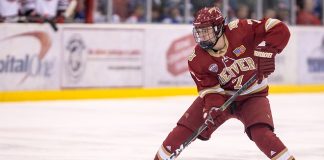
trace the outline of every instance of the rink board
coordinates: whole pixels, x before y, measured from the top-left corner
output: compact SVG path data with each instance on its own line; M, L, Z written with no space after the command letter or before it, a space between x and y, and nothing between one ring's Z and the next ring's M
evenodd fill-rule
M52 100L67 100L90 99L96 99L119 98L130 98L153 97L173 96L192 95L197 95L196 88L192 87L176 87L172 88L131 88L127 89L123 88L119 89L90 89L68 90L46 91L26 91L4 92L0 92L0 102L19 101L29 101ZM270 88L270 94L285 93L309 93L324 92L324 85L303 85L299 86L295 85L271 85Z
M54 33L48 25L34 24L5 24L0 26L0 102L7 101L20 101L76 99L123 98L150 97L188 95L197 95L194 82L189 74L187 64L187 58L196 44L192 36L192 26L188 25L85 25L74 24L59 25L59 31ZM320 43L324 40L324 29L319 27L293 27L289 26L291 33L290 41L285 49L276 59L276 71L269 77L270 93L324 92L324 43ZM123 45L126 40L129 45ZM160 43L156 42L157 37Z

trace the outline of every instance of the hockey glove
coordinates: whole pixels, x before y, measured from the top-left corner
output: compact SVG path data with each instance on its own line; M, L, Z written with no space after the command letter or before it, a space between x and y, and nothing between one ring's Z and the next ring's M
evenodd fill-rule
M260 84L264 78L267 78L270 74L274 72L275 68L275 57L277 53L277 50L269 47L263 46L258 46L254 51L254 56L258 57L257 58L257 69L258 83Z
M225 103L225 96L221 94L215 93L211 94L208 94L204 96L204 103L202 113L203 111L203 116L202 114L205 124L209 127L207 128L212 128L219 125L224 122L224 116L225 118L223 111L219 110L218 108Z
M205 123L206 124L208 128L213 128L211 127L217 126L221 124L225 121L223 117L223 113L220 109L219 111L219 107L213 107L209 109L205 108L203 110L203 116Z

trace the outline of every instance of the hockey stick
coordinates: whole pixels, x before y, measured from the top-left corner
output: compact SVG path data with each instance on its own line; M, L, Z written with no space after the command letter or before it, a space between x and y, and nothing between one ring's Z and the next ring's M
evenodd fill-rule
M52 19L44 19L45 23L46 22L50 25L54 32L57 32L58 30L58 28L56 22Z
M168 160L173 160L194 140L206 129L208 125L206 124L210 121L213 121L212 117L209 115L205 121L183 144L181 144L179 148L175 150L176 151L172 153L169 159L165 159ZM257 80L257 75L255 74L233 95L220 107L217 109L223 111L227 109L234 100L243 92L254 82Z
M55 33L56 32L58 31L58 28L56 22L55 23L54 19L50 19L41 17L23 16L21 16L20 18L19 16L19 21L25 23L33 22L34 23L40 21L38 22L48 23Z

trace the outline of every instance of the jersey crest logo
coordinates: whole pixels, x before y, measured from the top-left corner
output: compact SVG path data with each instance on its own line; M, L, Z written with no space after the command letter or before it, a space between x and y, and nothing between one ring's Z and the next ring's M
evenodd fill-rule
M217 64L211 64L209 67L209 71L217 73L216 72L218 71L218 67Z
M239 20L237 20L239 19L235 20L229 23L228 26L230 30L232 30L236 28L238 28L238 26Z
M246 51L246 49L242 44L241 46L233 50L233 53L238 57Z

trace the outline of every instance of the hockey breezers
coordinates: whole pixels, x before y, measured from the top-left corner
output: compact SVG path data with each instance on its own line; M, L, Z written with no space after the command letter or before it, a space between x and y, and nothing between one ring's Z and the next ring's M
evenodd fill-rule
M185 148L201 134L207 127L208 120L209 121L213 121L212 117L209 114L207 118L205 121L190 137L182 144L181 144L179 148L174 151L171 155L169 159L164 159L167 160L174 160ZM235 99L243 92L254 82L257 80L257 75L255 74L233 95L220 107L219 106L218 110L222 111L226 110Z

